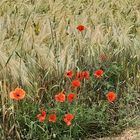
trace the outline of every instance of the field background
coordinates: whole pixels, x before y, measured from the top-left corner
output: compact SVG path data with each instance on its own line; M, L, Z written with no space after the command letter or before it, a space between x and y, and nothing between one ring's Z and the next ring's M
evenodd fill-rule
M111 76L111 80L107 84L109 89L115 89L115 91L119 93L120 98L116 105L114 105L110 111L113 116L114 122L110 129L108 129L108 124L104 118L104 109L100 112L99 119L95 124L90 122L82 125L86 132L89 132L87 136L95 137L99 137L117 134L130 125L134 126L138 125L140 93L140 0L0 0L0 83L0 135L2 136L2 140L11 139L40 139L50 138L43 134L43 126L34 126L34 121L32 121L40 107L44 107L45 99L48 101L58 90L63 90L64 86L64 81L63 79L65 71L72 69L81 70L88 70L92 72L99 68L105 68L107 74ZM28 92L26 100L20 104L12 102L9 98L9 92L18 86L24 88ZM75 28L82 24L87 28L82 32L80 32ZM107 56L107 63L101 62L99 59L102 54ZM89 85L89 89L88 87L82 92L92 92ZM94 133L94 130L99 122L100 125ZM77 134L73 134L75 138L69 137L72 139L76 139ZM20 113L20 115L14 111L17 109ZM96 98L95 103L100 104ZM39 136L34 137L35 133ZM99 91L102 89L99 86ZM69 138L65 137L64 140ZM26 123L26 126L22 125ZM89 111L91 114L92 110Z

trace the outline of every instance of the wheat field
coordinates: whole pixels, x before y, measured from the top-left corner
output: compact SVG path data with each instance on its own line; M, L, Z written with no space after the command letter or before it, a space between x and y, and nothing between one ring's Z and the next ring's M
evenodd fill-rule
M86 1L82 0L75 1L57 0L47 0L49 1L41 0L5 0L1 0L0 5L1 8L0 13L1 14L0 21L1 46L0 48L1 78L11 76L12 80L22 79L23 83L29 82L29 78L32 78L32 74L34 74L34 67L38 67L58 76L66 69L72 68L76 66L80 63L87 63L89 66L96 62L99 52L106 52L110 59L115 56L118 61L123 59L122 64L128 65L132 59L139 61L140 57L139 41L140 31L139 25L140 23L140 14L139 10L140 4L139 0L107 0L103 1L97 0L90 0ZM79 34L76 30L76 26L83 23L87 29L83 34ZM136 76L140 76L134 71L140 67L134 63L132 63L133 67L132 71Z

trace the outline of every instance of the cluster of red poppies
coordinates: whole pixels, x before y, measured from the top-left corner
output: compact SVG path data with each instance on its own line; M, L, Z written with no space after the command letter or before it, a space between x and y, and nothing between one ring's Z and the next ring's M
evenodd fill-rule
M66 124L67 126L71 125L71 121L74 119L74 115L73 115L69 113L67 114L65 114L63 120ZM65 101L66 99L66 95L62 92L59 93L55 95L55 99L56 101L61 103ZM44 122L44 121L46 118L46 113L47 112L43 111L41 113L37 115L37 117L39 121L40 122ZM57 119L56 113L52 113L54 114L50 114L48 117L48 121L54 123L58 120ZM75 93L71 93L67 95L67 99L70 103L71 102L76 98L76 94Z
M76 88L80 87L81 83L81 80L86 79L87 81L90 77L89 71L84 71L78 72L77 71L75 75L74 72L73 70L70 70L65 73L65 77L69 78L73 78L75 76L75 80L72 81L71 84L72 87ZM76 100L77 94L73 93L70 93L66 96L64 92L61 92L55 95L55 100L60 103L65 102L66 98L69 102L72 102L75 98ZM65 114L63 120L67 125L67 126L71 125L71 122L73 118L74 120L74 115L73 115L69 113L67 114ZM115 93L111 91L106 94L107 100L111 103L116 100L117 97ZM97 78L101 78L103 76L104 72L103 70L96 70L94 74L95 77ZM38 118L40 122L43 122L44 121L46 117L46 113L44 113L44 110L41 114L37 115ZM56 114L50 114L48 120L51 122L56 122Z
M88 80L90 77L89 71L85 71L77 72L76 73L75 75L74 72L73 70L70 70L65 73L65 77L69 78L73 78L74 76L74 74L76 79L72 81L71 86L75 88L80 87L81 83L80 81L84 79ZM111 91L109 91L106 95L108 101L111 103L116 100L117 96L115 92ZM100 70L96 70L94 73L95 78L101 78L103 76L104 72L103 70L99 69Z
M76 72L76 76L74 77L77 77L75 78L80 80L87 79L88 80L90 76L89 71L82 71L80 72ZM96 70L94 74L95 77L97 78L101 78L103 76L104 72L103 70L99 69L100 70ZM72 78L74 75L74 74L73 70L70 70L66 72L65 77Z
M63 120L67 125L67 126L71 125L71 121L75 118L74 117L72 114L68 113L69 114L65 114ZM46 111L42 111L41 113L37 115L37 117L39 121L40 122L44 122L44 121L46 118ZM57 120L57 118L56 114L50 114L48 117L49 122L55 123Z
M90 76L89 71L83 71L79 72L76 72L75 78L76 79L72 81L71 86L74 88L80 87L81 83L80 81L84 79L88 80ZM101 78L103 76L104 72L103 70L97 70L96 72L95 70L94 76L97 78ZM74 77L74 73L73 70L70 70L65 73L65 77L69 78L73 78Z
M74 76L74 80L71 81L71 86L74 88L79 88L81 86L81 82L83 79L88 80L89 80L90 76L89 71L86 71L76 72L76 75L73 70L70 70L65 73L65 77L70 78L72 79ZM59 103L65 102L66 98L67 99L69 103L70 101L70 103L76 99L77 95L76 93L70 93L66 96L64 92L61 92L57 94L56 93L55 98L54 96L56 102L61 102ZM26 93L24 90L20 88L16 88L15 90L10 92L10 98L18 101L21 100L25 97ZM74 115L73 115L69 113L67 114L65 114L63 120L67 125L67 126L71 125L71 121L74 119ZM112 103L116 100L117 96L113 91L111 91L106 94L107 100L111 103ZM44 122L44 121L46 118L46 113L47 112L43 111L41 113L37 115L37 117L39 121L40 122ZM95 78L100 78L104 75L104 71L100 69L98 71L97 69L94 73ZM57 118L56 113L52 113L54 114L50 114L48 117L49 122L53 122L53 123L57 121Z
M64 102L66 98L66 95L62 92L61 92L56 95L55 96L55 100L58 102ZM73 93L69 93L67 96L67 100L70 102L72 102L75 98L76 100L77 94Z

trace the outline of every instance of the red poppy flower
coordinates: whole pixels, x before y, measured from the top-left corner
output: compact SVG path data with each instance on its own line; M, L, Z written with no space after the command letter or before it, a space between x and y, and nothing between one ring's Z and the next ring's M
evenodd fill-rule
M85 26L81 25L79 25L78 27L77 25L77 30L79 30L81 32L85 30Z
M112 103L114 101L118 98L117 97L116 93L112 92L108 92L106 95L108 101Z
M67 126L71 125L71 121L75 118L74 117L72 114L68 113L69 114L65 114L63 121L64 119L64 121L67 125Z
M72 87L75 87L76 88L80 86L81 84L79 80L73 80L72 83Z
M50 114L49 117L49 121L54 123L55 121L56 123L57 116L56 118L56 114Z
M73 71L71 69L70 71L68 71L65 73L65 77L72 78L73 76Z
M83 71L82 74L83 78L87 79L88 81L89 77L89 72L87 71Z
M46 112L44 111L42 111L41 114L38 114L37 117L39 121L39 122L43 122L45 120L46 116Z
M87 71L83 71L81 72L77 72L76 75L76 79L81 79L79 80L87 79L88 81L89 77L89 72Z
M103 76L104 72L103 70L96 70L94 74L96 78L99 78Z
M69 95L68 93L67 99L70 103L71 102L76 98L76 94L72 93L70 93Z
M19 100L25 99L24 98L26 93L23 89L19 88L14 89L16 90L10 92L10 98L18 101Z
M58 102L64 102L65 100L65 94L62 92L58 93L60 94L55 95L55 100Z

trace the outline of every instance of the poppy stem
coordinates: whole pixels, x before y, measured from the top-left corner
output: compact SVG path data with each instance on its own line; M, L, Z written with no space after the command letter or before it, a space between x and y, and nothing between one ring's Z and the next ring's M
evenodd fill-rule
M71 134L72 126L70 126L70 137L71 139Z

